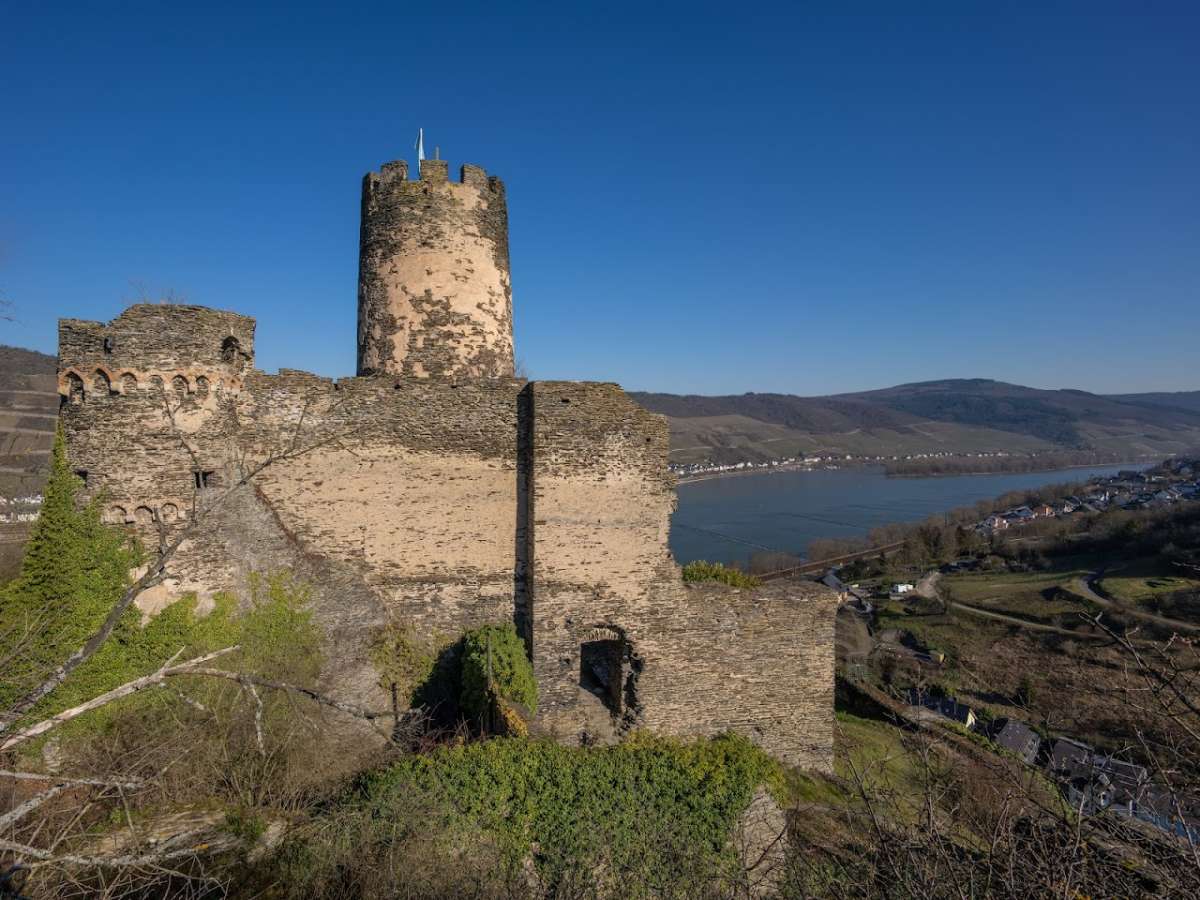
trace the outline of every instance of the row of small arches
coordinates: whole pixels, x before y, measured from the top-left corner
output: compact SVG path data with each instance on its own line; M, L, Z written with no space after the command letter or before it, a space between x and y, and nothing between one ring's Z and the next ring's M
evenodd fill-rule
M127 507L119 505L111 505L103 512L103 521L107 524L130 524L147 527L159 522L169 525L181 520L184 516L179 506L174 503L168 502L163 504L156 509L146 505L139 505L130 513Z
M66 393L71 403L82 403L88 393L101 396L135 393L143 386L135 373L127 371L114 378L104 370L98 368L87 381L73 369L65 374ZM193 380L182 374L176 374L170 378L170 388L179 397L193 394L202 399L208 395L211 387L210 381L205 375L198 376ZM152 375L146 381L146 386L155 393L163 390L167 383L161 375Z

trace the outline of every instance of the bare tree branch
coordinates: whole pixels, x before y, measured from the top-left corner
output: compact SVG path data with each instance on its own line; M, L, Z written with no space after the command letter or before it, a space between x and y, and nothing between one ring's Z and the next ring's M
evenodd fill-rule
M118 699L129 696L162 682L166 677L185 673L195 666L236 650L239 646L233 645L201 656L178 666L172 665L182 651L178 652L161 667L154 672L128 682L72 708L65 710L5 739L0 745L0 750L6 750L50 730L87 712L103 706Z
M224 851L236 845L239 841L233 835L223 835L216 839L192 844L184 847L172 847L171 845L192 840L204 831L191 831L172 836L168 841L167 846L153 852L140 855L90 856L71 854L57 855L53 852L14 842L0 839L0 849L37 860L30 868L51 865L66 865L103 868L121 868L155 866L165 862Z
M0 831L6 829L34 810L38 808L46 802L69 788L69 784L61 783L52 786L15 807L7 813L0 817Z
M127 789L138 789L145 786L146 782L142 779L133 777L108 779L63 777L58 775L0 770L0 777L20 780L52 782L70 785L110 787L115 787Z

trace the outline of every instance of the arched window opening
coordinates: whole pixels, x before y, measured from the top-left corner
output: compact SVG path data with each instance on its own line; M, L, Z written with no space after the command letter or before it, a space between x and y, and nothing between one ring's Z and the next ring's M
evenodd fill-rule
M68 390L68 397L70 404L77 405L83 403L84 397L84 383L81 377L73 373L68 373L66 379Z
M121 376L122 391L126 394L136 392L138 388L138 382L136 377L133 373L127 372Z
M127 521L128 515L126 509L121 506L112 506L105 511L101 520L106 524L116 525L123 524Z
M180 518L178 505L169 502L162 505L159 511L160 518L164 523L169 524L176 522Z
M188 392L188 381L181 375L175 375L172 380L172 388L175 394L182 399Z
M208 379L204 376L199 376L196 380L196 392L199 397L203 398L208 396L210 384Z
M153 375L149 380L150 386L153 391L160 394L164 388L164 381L159 375Z
M92 379L94 391L100 395L105 395L112 392L111 382L107 374L102 370L96 370Z
M138 506L134 512L134 519L137 525L147 527L153 524L155 519L153 511L148 506Z

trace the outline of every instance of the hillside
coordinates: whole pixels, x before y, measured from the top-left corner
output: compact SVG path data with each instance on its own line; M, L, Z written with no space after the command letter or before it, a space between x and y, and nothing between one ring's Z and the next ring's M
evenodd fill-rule
M56 361L54 357L21 348L0 346L0 580L13 572L29 526L22 520L37 509L36 505L20 502L21 498L40 493L52 443L59 400L56 385Z
M756 461L802 454L898 455L935 452L968 453L999 451L1026 453L1056 450L1095 450L1131 456L1176 454L1200 446L1200 408L1187 408L1186 398L1200 398L1200 393L1111 397L1074 390L1042 390L983 379L962 379L907 384L873 391L817 397L757 393L713 397L648 393L632 394L647 410L668 416L672 435L672 460L679 463ZM1147 397L1182 397L1185 401L1170 406Z
M1110 395L1108 399L1126 402L1132 402L1200 411L1200 391L1182 391L1180 392L1156 392L1120 395Z

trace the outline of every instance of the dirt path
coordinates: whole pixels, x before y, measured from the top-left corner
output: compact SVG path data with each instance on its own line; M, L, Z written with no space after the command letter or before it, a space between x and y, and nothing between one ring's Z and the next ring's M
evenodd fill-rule
M1103 573L1089 573L1086 577L1075 579L1072 585L1076 592L1089 601L1117 613L1157 624L1165 628L1195 632L1200 631L1200 624L1186 622L1137 609L1106 597L1096 590L1094 582L1101 577Z
M937 589L937 582L940 580L941 574L938 570L932 570L924 575L918 582L915 588L915 592L926 599L939 599Z
M1079 640L1096 640L1112 642L1112 638L1106 634L1090 634L1054 626L1031 622L1014 616L994 612L954 601L949 601L946 607L960 610L981 617L999 621L1029 630L1057 634ZM1150 640L1129 638L1130 642L1137 645L1154 647L1162 646L1161 642Z
M991 611L972 606L956 601L949 601L946 605L950 608L960 610L974 615L1007 623L1031 630L1058 634L1078 639L1088 639L1111 640L1107 635L1093 635L1055 626L1032 622L1021 618Z
M844 604L837 612L836 625L836 646L838 658L846 664L864 663L874 648L874 642L864 617L855 612L848 604Z

